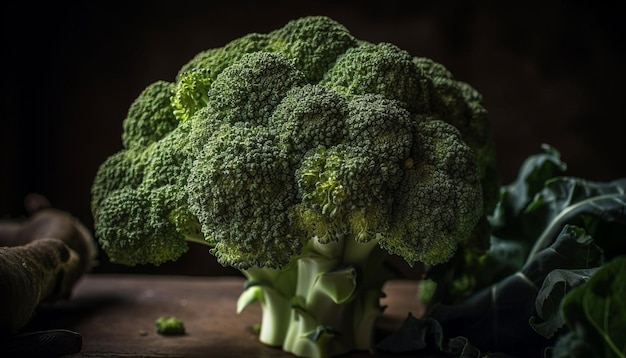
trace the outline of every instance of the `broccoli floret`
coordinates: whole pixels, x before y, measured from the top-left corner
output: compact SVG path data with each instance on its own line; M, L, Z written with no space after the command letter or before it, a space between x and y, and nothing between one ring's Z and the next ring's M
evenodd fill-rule
M291 258L299 253L301 245L298 237L294 237L289 220L289 207L296 201L295 190L290 175L290 161L287 153L280 148L275 135L263 127L250 127L243 124L237 124L232 126L224 127L207 140L202 152L196 158L196 164L191 171L187 188L191 212L199 219L205 239L216 247L212 250L222 264L240 268L248 268L253 266L279 268L287 264Z
M283 99L273 112L270 125L274 127L281 145L286 145L288 150L304 155L308 150L317 146L326 147L335 145L342 142L347 133L346 123L345 119L348 113L348 105L346 100L340 95L326 87L314 84L308 84L293 88Z
M172 83L161 81L157 81L146 87L130 107L126 118L123 122L122 142L125 148L134 148L146 146L159 140L178 126L178 122L170 105L170 100L174 87Z
M91 193L91 201L92 213L95 214L99 209L103 200L107 198L114 191L124 188L137 188L143 181L145 166L148 156L144 155L143 150L135 149L126 149L118 152L107 158L99 167L92 184Z
M184 322L180 319L176 317L172 316L167 317L163 316L156 319L155 324L156 330L158 334L170 336L175 335L185 335L186 333Z
M177 76L177 81L180 81L183 75L191 71L197 70L210 69L210 78L214 79L220 73L226 68L246 54L265 50L268 46L269 40L269 36L266 34L250 33L225 45L224 47L208 49L199 53L181 68Z
M180 189L186 185L191 169L194 164L191 152L191 142L187 141L191 131L191 122L183 123L157 143L146 149L146 153L149 157L145 163L143 180L139 188L151 193L151 206L161 209L168 220L167 225L173 226L178 234L180 240L197 241L204 243L198 220L190 211L188 203L188 192Z
M466 83L454 79L449 71L441 65L426 58L414 58L414 62L430 79L428 86L430 95L428 105L434 115L444 121L453 125L461 134L463 140L474 152L479 171L479 175L483 189L483 203L486 213L492 212L497 201L499 189L501 184L497 172L494 143L491 134L490 124L487 118L487 111L482 105L482 96L474 89Z
M349 136L348 141L354 146L366 149L376 156L387 162L384 169L394 171L390 176L400 178L399 172L395 171L389 167L398 169L401 165L410 155L410 149L414 141L413 121L411 117L411 113L403 108L400 102L379 95L365 94L367 95L356 96L349 102L349 116L346 121L349 129Z
M190 213L188 204L187 191L180 189L186 185L190 169L193 164L190 154L190 144L185 138L189 136L191 122L180 125L159 141L142 148L123 150L112 156L102 164L97 174L92 187L92 200L94 219L98 224L95 229L101 245L108 253L112 262L128 265L152 263L157 264L176 259L188 249L186 241L203 241L197 218Z
M325 17L311 16L290 21L285 26L270 33L269 38L268 51L280 53L293 60L296 67L305 73L308 82L313 83L320 81L334 62L336 58L350 48L356 46L358 42L343 25Z
M387 198L384 191L384 168L373 153L363 148L341 144L328 148L320 148L305 157L296 172L296 176L302 202L297 207L299 225L304 228L309 235L322 243L337 242L348 238L362 242L366 242L375 237L380 231L385 231L378 226L384 226L385 220Z
M471 237L479 218L483 215L482 192L472 150L463 142L459 133L453 126L438 120L418 122L411 158L405 164L404 179L395 197L393 240L382 241L381 245L389 251L399 255L411 262L417 261L429 264L436 264L448 261L453 255L459 244Z
M259 340L301 356L329 356L372 347L374 321L383 309L379 303L382 287L390 275L383 264L390 254L399 255L412 265L418 262L436 264L448 261L458 248L488 239L477 227L484 214L484 202L499 189L489 185L494 162L486 115L477 93L467 85L459 82L440 64L413 56L389 43L374 44L357 40L340 24L326 17L305 17L267 34L250 34L217 49L206 50L184 65L170 85L160 81L151 101L148 89L135 102L148 107L140 116L146 139L130 139L127 147L103 163L94 181L92 207L97 238L112 260L123 264L154 263L177 259L187 249L186 241L204 242L220 263L240 269L249 280L237 306L239 311L255 301L264 308Z
M426 90L423 76L419 68L413 63L413 59L408 52L388 43L373 44L369 43L362 43L357 47L349 48L345 53L338 57L334 66L328 70L321 83L345 95L378 94L398 101L409 110L413 112L427 110L425 100Z
M210 69L206 68L201 68L188 71L182 74L177 82L176 86L171 97L171 108L167 109L181 122L187 121L199 110L203 108L207 105L209 100L208 91L214 79L212 78Z
M209 105L214 111L220 120L231 123L238 122L245 122L253 124L264 124L269 120L274 109L292 87L305 84L304 74L299 70L285 57L279 54L266 52L256 52L251 54L247 54L220 73L209 90Z
M402 176L402 163L408 156L413 138L409 113L401 107L397 101L387 99L378 95L364 95L355 97L348 103L348 114L345 118L346 135L342 143L330 147L318 146L311 150L303 157L301 165L296 171L296 178L303 202L297 206L299 222L314 237L323 242L336 241L344 237L352 237L359 242L367 242L387 232L390 212L394 191L397 190Z
M96 228L95 233L99 240L101 246L109 255L112 262L121 264L130 265L151 263L158 264L177 259L182 254L187 251L187 245L184 239L169 219L168 205L161 191L150 191L142 189L124 188L113 192L101 203L93 218L100 223Z

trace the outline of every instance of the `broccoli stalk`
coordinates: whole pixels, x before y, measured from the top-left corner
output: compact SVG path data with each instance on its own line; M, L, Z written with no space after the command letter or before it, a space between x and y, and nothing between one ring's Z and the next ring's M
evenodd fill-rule
M159 81L147 87L132 104L123 125L123 149L101 164L92 187L92 206L96 236L112 262L129 265L177 260L186 250L188 241L205 242L220 264L240 269L249 281L238 303L238 312L255 301L263 306L260 340L300 356L320 357L372 348L373 325L381 310L379 302L384 282L390 277L385 265L388 255L399 255L411 266L420 263L433 265L449 261L457 251L485 247L488 238L481 225L499 187L494 172L493 148L486 115L479 94L469 86L454 79L446 69L429 59L413 57L393 44L374 44L355 39L344 26L324 16L299 18L268 34L249 34L222 47L203 51L182 67L174 82Z
M339 355L354 350L369 350L373 345L374 323L382 311L379 301L383 295L382 286L393 274L382 265L385 256L375 240L365 243L358 243L353 240L341 240L323 245L312 239L301 255L282 270L255 267L243 271L248 280L244 291L238 300L237 309L238 313L253 302L259 302L264 307L259 341L272 346L278 346L299 356L322 357Z

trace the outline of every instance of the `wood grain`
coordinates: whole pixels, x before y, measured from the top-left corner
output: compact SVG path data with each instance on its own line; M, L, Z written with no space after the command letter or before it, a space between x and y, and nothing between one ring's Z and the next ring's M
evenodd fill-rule
M109 275L93 274L85 277L78 285L69 301L42 306L27 329L31 330L52 329L67 329L80 333L84 339L81 353L71 357L293 357L279 349L260 344L252 327L260 322L261 310L260 305L252 305L238 315L235 309L236 300L243 288L244 279L239 277L201 277L146 275ZM418 317L423 312L416 299L417 286L414 280L389 281L384 290L387 296L381 303L388 307L377 323L377 335L384 336L400 325L409 311ZM187 334L183 336L161 336L156 333L154 323L158 316L175 315L184 321ZM373 357L369 352L356 352L346 357ZM376 357L386 357L377 353Z

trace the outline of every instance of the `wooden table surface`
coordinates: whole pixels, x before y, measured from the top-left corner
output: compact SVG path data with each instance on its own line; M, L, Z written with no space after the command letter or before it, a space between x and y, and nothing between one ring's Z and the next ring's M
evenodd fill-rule
M77 332L82 336L83 344L81 352L70 357L288 357L294 357L278 349L269 347L260 343L252 327L260 321L261 309L258 303L248 307L240 314L236 313L236 301L243 288L244 279L240 277L198 277L142 275L113 275L93 274L85 277L78 283L71 300L44 306L37 312L28 329L66 329ZM384 336L398 327L410 311L416 316L421 315L422 309L416 301L417 286L415 281L400 280L388 282L384 290L387 296L381 303L388 306L377 323L377 334ZM162 336L156 333L154 323L159 316L176 316L184 321L187 333L183 336ZM356 352L345 357L373 357L367 352ZM377 358L391 355L376 354Z

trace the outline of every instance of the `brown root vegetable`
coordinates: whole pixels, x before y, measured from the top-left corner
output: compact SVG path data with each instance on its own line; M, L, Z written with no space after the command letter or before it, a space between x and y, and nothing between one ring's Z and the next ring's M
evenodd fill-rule
M77 253L80 259L80 265L85 272L94 266L97 250L94 239L88 229L75 218L63 211L51 208L48 208L34 213L28 220L21 222L8 221L6 222L0 222L0 246L9 247L15 247L27 244L33 241L44 238L55 238L63 241L66 245Z
M16 333L30 320L37 306L43 302L69 298L74 286L83 274L91 269L95 263L96 249L95 242L90 232L75 218L68 213L47 207L35 212L29 219L22 222L8 221L0 223L0 337Z
M42 302L66 295L65 286L69 283L75 282L80 273L80 261L77 254L59 239L49 238L45 239L39 239L22 246L0 248L0 333L7 334L15 333L30 320L35 308Z

